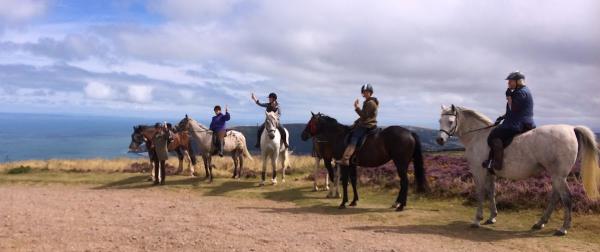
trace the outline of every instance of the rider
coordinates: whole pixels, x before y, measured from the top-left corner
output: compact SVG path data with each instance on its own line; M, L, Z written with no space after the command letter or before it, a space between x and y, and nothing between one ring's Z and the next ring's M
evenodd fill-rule
M275 112L280 118L281 114L281 110L279 104L277 100L277 95L274 93L270 93L268 97L269 101L268 103L260 103L257 99L253 92L252 94L251 99L259 106L265 107L267 112ZM285 147L288 148L289 146L287 142L286 132L282 126L278 123L277 128L281 135L282 141ZM257 137L257 141L255 147L260 149L260 139L265 127L264 123L258 128Z
M217 147L219 156L223 157L224 143L224 139L226 131L226 121L230 121L230 115L228 111L228 105L225 106L225 116L221 112L221 107L218 105L214 107L215 116L213 116L211 121L210 128L216 136Z
M336 161L340 165L348 166L350 162L349 161L354 152L359 140L369 131L377 127L377 115L379 103L376 97L372 97L373 93L373 88L371 84L366 84L361 87L361 94L365 99L363 103L362 110L359 106L359 101L357 98L354 103L355 110L359 117L354 123L350 142L344 152L342 160Z
M496 170L502 169L503 159L503 149L509 145L517 134L523 133L536 127L533 118L533 108L534 104L532 95L529 89L525 85L525 76L517 70L509 74L506 79L508 82L508 88L506 91L506 97L507 101L506 108L506 113L498 118L494 124L499 126L493 129L488 137L488 144L491 148L489 156L489 160L483 163L483 167L488 169L492 173Z
M166 162L168 159L168 145L171 138L170 132L165 124L161 123L156 123L155 126L156 133L153 138L153 146L156 156L154 170L154 174L155 178L154 183L155 185L159 184L164 185L165 184L166 170Z

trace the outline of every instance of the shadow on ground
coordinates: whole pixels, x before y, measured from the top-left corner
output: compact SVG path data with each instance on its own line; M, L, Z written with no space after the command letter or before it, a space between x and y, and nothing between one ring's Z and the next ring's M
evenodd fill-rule
M492 242L510 239L521 238L532 238L551 237L554 231L555 230L549 229L539 231L523 230L525 231L502 230L493 228L493 226L485 226L478 228L471 228L470 223L462 221L456 221L446 224L432 225L430 224L397 226L363 226L351 228L355 230L368 231L383 233L417 234L439 235L454 239L467 240L477 242Z

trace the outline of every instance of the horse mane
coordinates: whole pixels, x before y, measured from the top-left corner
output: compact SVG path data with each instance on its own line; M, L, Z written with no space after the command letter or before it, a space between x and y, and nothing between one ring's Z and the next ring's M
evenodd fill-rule
M489 126L493 124L491 120L486 116L481 113L471 109L469 109L462 107L458 107L458 109L460 112L465 114L485 123L485 124Z
M190 117L190 118L187 119L194 123L191 125L194 126L194 125L204 131L208 131L210 129L207 127L195 120Z
M324 123L324 127L327 129L334 129L337 127L341 126L345 128L345 129L349 129L349 126L344 125L339 123L336 119L327 115L319 113L321 119Z

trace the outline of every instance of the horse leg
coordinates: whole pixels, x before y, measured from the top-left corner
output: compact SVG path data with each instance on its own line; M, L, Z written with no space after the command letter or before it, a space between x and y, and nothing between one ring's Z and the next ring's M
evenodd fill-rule
M289 161L288 159L289 159L287 148L282 154L282 158L281 163L283 168L282 169L282 183L285 183L285 179L286 173L287 165Z
M237 178L239 179L241 178L242 170L244 166L244 155L242 154L240 155L239 156L239 167L238 174Z
M480 174L486 171L481 171L478 175L480 176L474 175L473 179L474 178L476 189L477 208L475 217L471 225L471 227L476 228L480 227L480 223L483 219L483 203L485 195L485 183L484 178L481 178L481 176L485 176L485 174Z
M484 222L484 225L491 225L496 223L496 218L498 213L496 205L495 196L495 176L488 173L486 177L486 184L490 206L490 215L489 219Z
M238 163L237 154L238 156L238 154L234 152L234 154L232 154L233 164L233 174L231 178L234 179L235 179L237 171Z
M400 160L394 160L394 163L397 169L398 176L400 177L400 189L395 204L392 206L396 208L396 211L403 211L405 206L407 205L408 182L408 176L407 172L408 168L408 162Z
M266 154L263 153L262 156L262 167L261 180L259 185L262 186L264 186L266 177L267 159L268 158Z
M181 174L183 171L183 163L184 155L181 148L177 148L176 151L178 158L179 163L178 164L178 170L174 173L177 174Z
M320 158L316 157L315 158L315 170L313 172L313 192L315 192L319 190L317 182L317 178L319 169Z
M551 194L549 203L544 211L543 215L542 216L538 222L532 226L532 230L538 230L542 229L549 220L556 207L556 205L560 199L560 195L557 190L553 187Z
M208 179L210 175L209 169L210 163L208 159L209 158L206 154L202 154L204 155L202 156L205 170L205 179Z
M197 161L196 157L194 153L190 148L189 155L191 161L191 165L190 172L191 176L196 176L194 175L197 162Z
M190 172L190 176L193 177L194 177L194 170L195 170L194 166L192 162L192 157L188 151L186 149L185 153L187 162L188 162L188 168Z
M335 179L335 174L332 166L331 165L331 161L330 159L328 163L328 160L324 159L324 164L327 170L327 179L326 190L328 191L327 198L331 198L335 197L335 191L333 187L334 186L329 186L329 182L331 181L334 185L335 186L336 184Z
M278 154L276 153L274 153L271 158L272 174L272 184L275 185L277 184L277 164Z
M335 173L335 182L334 186L335 192L334 196L335 198L339 198L340 196L339 190L339 186L341 174L341 166L336 164Z
M567 234L567 230L571 227L571 223L572 201L571 194L570 190L566 181L566 177L556 178L552 177L553 185L557 190L560 196L563 206L564 215L564 219L563 226L553 234L556 236L563 236Z
M357 203L359 199L357 187L357 167L355 164L351 164L350 174L350 178L353 190L353 200L350 204L349 206L354 207L352 206L357 206Z
M212 156L208 156L209 169L209 183L212 183L213 181L213 176L212 171L213 167L212 162Z
M348 185L348 170L349 168L345 166L343 167L341 167L341 176L343 193L342 202L339 207L339 209L344 209L346 208L346 204L348 201L348 193L347 189Z

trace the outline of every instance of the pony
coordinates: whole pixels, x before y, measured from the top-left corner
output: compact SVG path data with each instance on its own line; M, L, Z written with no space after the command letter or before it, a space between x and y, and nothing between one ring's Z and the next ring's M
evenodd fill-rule
M341 174L343 190L343 198L339 208L344 209L348 200L348 180L350 179L353 187L354 197L350 206L356 206L358 201L357 180L357 165L365 168L372 167L377 167L385 164L392 160L396 166L398 174L400 178L400 190L393 207L398 211L403 211L407 203L408 183L408 175L407 171L410 163L412 160L415 171L416 191L420 193L428 191L428 187L426 178L420 139L417 134L399 126L390 126L375 134L367 135L364 143L361 148L357 149L348 167L344 166L341 167ZM333 158L337 159L341 159L346 145L346 139L351 132L351 127L341 124L335 119L320 113L315 114L311 112L312 116L308 123L309 132L312 137L318 136L320 140L331 143Z
M278 161L281 161L282 169L282 182L285 182L285 170L290 167L289 160L289 150L282 143L281 135L276 127L279 125L279 117L277 113L273 112L265 112L266 117L265 122L265 129L261 135L260 141L261 145L262 171L259 186L263 186L265 184L267 163L267 159L270 159L272 168L272 176L271 181L273 185L277 185L277 174L276 167ZM289 132L284 128L286 132L286 136L289 136Z
M339 198L339 192L338 188L340 176L339 178L340 171L339 173L340 166L336 164L335 169L332 165L333 155L333 147L330 142L320 139L319 136L311 136L309 124L307 124L305 128L301 134L301 140L306 141L312 137L313 143L313 155L315 159L315 169L313 173L313 191L318 191L319 189L317 182L317 175L320 167L320 161L323 160L324 161L324 165L327 170L325 181L325 190L329 191L326 197L329 198ZM333 187L328 186L330 181L334 184Z
M556 125L545 125L518 135L505 150L503 169L495 171L495 176L480 166L487 157L490 149L487 144L487 137L494 126L489 118L478 112L465 108L452 105L451 107L442 106L441 110L439 135L437 139L438 144L443 145L450 136L457 136L465 148L465 155L476 186L477 209L471 227L479 227L483 217L483 202L487 194L490 201L490 217L483 223L487 225L496 223L496 217L498 213L495 200L495 180L496 176L514 180L521 180L544 171L551 176L552 190L550 201L542 216L538 222L532 226L533 231L542 229L548 221L560 199L564 209L564 221L562 227L554 232L555 236L562 236L567 234L567 229L571 227L571 216L572 206L571 193L567 183L567 178L579 155L582 160L581 166L583 186L588 197L594 199L599 197L598 186L600 179L598 175L598 149L594 134L590 129L584 126Z
M212 167L213 169L212 158L215 148L213 142L213 131L186 115L178 124L178 128L184 131L188 131L201 152L205 169L206 176L211 183L213 180ZM252 159L246 145L246 138L241 132L233 130L228 130L225 137L224 152L227 155L231 155L234 163L233 174L232 178L241 178L242 169L244 165L244 158Z
M169 142L168 148L169 152L174 152L177 154L179 162L178 169L176 173L180 174L184 171L183 166L184 158L188 163L188 169L190 172L190 176L194 177L194 173L196 162L195 156L189 154L192 153L191 147L189 144L189 133L179 131L175 131L172 133L173 141ZM133 126L133 132L131 135L131 142L129 146L129 151L136 152L140 151L143 142L147 147L152 146L152 140L156 132L154 126L143 125ZM149 148L148 151L151 165L154 165L155 159L154 150ZM153 168L151 172L155 172Z

